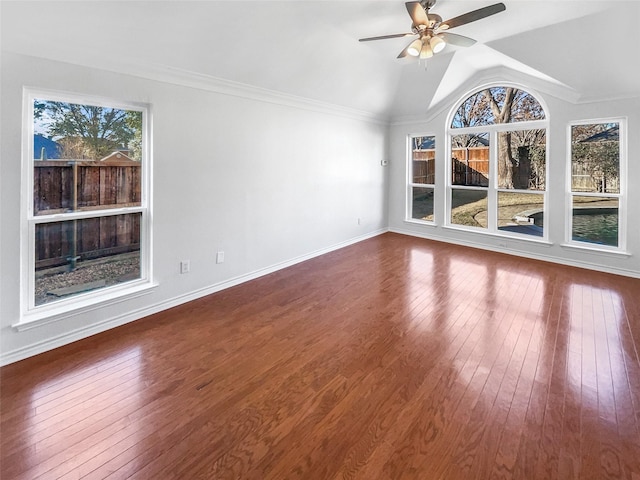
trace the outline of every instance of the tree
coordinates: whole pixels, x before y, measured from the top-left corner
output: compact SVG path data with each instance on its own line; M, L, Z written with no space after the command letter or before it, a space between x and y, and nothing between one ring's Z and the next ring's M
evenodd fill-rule
M40 101L36 100L34 104L34 117L38 119L43 117L45 113L49 119L47 131L50 137L57 140L62 146L62 152L63 158L82 158L99 159L119 148L134 148L134 158L140 159L139 153L135 151L137 141L139 146L141 139L141 113L113 108L53 101Z
M461 128L544 119L544 112L538 101L528 93L513 87L491 87L472 95L459 107L452 122L452 127ZM511 189L528 189L530 183L544 189L544 149L540 147L544 139L544 130L517 130L498 133L498 184L500 188ZM479 135L456 135L454 147L465 148L477 143Z
M457 128L461 128L472 127L491 124L493 120L491 116L491 111L486 97L483 92L478 92L465 100L461 106L457 110L452 123L452 127Z
M619 139L619 127L617 123L598 123L572 126L572 148L572 167L588 174L591 180L591 186L576 184L577 178L573 178L573 189L602 193L619 193L620 158Z
M126 125L134 132L133 136L129 142L129 148L131 151L131 157L139 161L142 157L142 113L137 111L127 111L126 118Z
M498 183L501 188L514 189L514 176L513 174L515 161L511 149L511 132L500 132L498 135ZM516 89L512 88L506 88L494 93L490 88L483 91L487 98L495 123L510 123L513 103L515 97Z
M518 175L517 181L514 177L514 184L520 185L516 188L543 190L545 189L546 167L546 129L533 129L529 130L516 130L511 133L511 145L513 156L517 163L516 171Z

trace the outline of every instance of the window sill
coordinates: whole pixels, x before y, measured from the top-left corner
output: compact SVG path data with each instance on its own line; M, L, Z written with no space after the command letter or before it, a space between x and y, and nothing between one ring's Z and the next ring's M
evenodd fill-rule
M522 241L531 243L535 243L547 246L552 246L553 243L543 238L530 235L524 235L512 234L510 235L498 232L490 232L480 227L463 227L451 225L445 225L443 228L445 229L474 234L486 237L498 239L502 241L511 240Z
M573 250L592 253L604 256L619 257L631 257L632 254L626 251L621 250L617 250L605 248L598 248L597 246L593 246L589 244L585 245L580 245L573 243L564 243L559 246L565 249L569 250Z
M435 222L433 221L429 221L409 218L405 218L404 221L406 223L414 224L418 225L437 226Z
M39 327L54 322L82 314L88 312L123 302L149 294L159 285L149 281L142 281L144 282L129 285L124 289L106 292L83 299L76 299L70 303L45 305L31 311L23 313L19 322L12 324L13 328L20 332Z

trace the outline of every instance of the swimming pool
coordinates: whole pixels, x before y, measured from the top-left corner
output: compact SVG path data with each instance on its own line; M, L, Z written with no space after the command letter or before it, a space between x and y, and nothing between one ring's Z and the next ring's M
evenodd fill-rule
M618 246L618 209L609 207L588 207L584 208L574 208L572 220L572 240L579 241L612 246ZM537 212L528 216L534 219L534 224L541 227L543 226L543 212Z

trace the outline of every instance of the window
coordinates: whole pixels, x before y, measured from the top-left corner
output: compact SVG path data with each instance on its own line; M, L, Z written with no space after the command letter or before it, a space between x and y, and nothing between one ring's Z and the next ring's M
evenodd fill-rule
M477 134L455 135L451 137L451 214L450 218L451 224L487 228L488 224L487 207L490 166L489 157L489 133L478 133Z
M430 222L434 222L434 195L435 173L435 136L409 136L410 156L410 165L409 169L410 175L408 193L408 218L420 221Z
M25 239L22 262L23 322L66 311L88 304L129 293L150 282L149 196L148 111L144 106L29 90L25 93L25 151L23 184L26 190L23 200Z
M622 120L612 120L609 121L577 123L570 125L570 142L571 146L570 161L570 225L568 229L570 233L569 243L598 248L623 248L622 241L620 214L623 210L623 194L622 185L624 164L621 153L622 135Z
M514 87L497 86L485 88L475 93L462 102L455 111L449 129L449 168L447 216L449 226L525 238L544 237L546 182L547 121L543 107L531 94Z

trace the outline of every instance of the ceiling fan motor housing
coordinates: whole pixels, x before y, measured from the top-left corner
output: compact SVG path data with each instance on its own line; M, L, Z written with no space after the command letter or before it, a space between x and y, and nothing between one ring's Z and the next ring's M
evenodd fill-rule
M436 0L422 0L420 3L426 11L427 10L431 8L436 4Z

